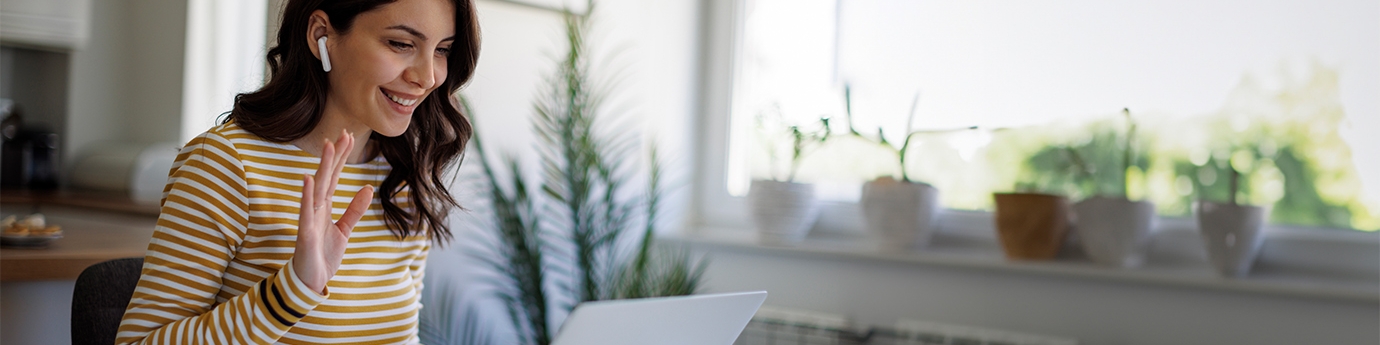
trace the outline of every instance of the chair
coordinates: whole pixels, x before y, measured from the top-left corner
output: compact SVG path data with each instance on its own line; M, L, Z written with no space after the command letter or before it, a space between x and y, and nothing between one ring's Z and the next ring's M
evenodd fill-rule
M72 345L97 344L108 345L114 343L120 322L134 291L139 279L144 258L123 258L98 263L87 268L77 278L73 294L71 316L71 335Z

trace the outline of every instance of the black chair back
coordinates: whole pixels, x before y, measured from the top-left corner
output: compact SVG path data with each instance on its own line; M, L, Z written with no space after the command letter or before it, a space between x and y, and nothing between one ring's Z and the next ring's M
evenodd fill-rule
M97 344L105 345L114 344L119 325L140 277L143 262L143 258L122 258L98 263L83 270L76 282L72 301L71 324L71 340L74 345Z

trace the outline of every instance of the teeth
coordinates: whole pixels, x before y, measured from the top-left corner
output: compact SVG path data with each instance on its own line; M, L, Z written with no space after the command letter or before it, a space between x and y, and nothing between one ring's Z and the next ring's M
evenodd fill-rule
M415 99L403 99L393 95L385 92L385 94L388 98L394 102L404 106L410 106L414 104L419 100Z

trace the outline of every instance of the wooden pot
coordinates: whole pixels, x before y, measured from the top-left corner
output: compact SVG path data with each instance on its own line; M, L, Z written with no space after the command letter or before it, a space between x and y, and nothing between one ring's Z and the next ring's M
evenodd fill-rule
M1068 235L1071 209L1069 201L1063 197L1054 195L1027 193L994 193L996 212L995 222L998 237L1007 258L1013 260L1053 260L1059 253Z

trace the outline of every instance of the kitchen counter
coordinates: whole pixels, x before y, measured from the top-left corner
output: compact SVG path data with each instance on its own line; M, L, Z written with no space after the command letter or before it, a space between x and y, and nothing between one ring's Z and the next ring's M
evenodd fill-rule
M130 257L143 257L152 235L157 216L143 213L119 212L57 205L49 203L36 203L6 198L0 213L6 215L16 214L22 217L33 212L44 213L48 224L62 226L63 238L54 240L45 247L0 247L0 282L59 280L74 281L87 266L107 260Z

